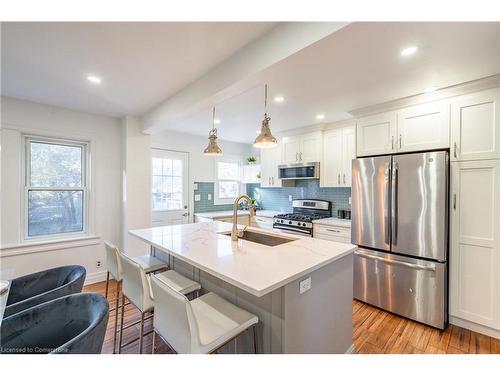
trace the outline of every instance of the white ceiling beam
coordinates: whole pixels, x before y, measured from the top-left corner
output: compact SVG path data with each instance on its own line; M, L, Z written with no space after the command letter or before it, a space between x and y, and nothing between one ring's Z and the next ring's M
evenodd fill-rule
M242 48L230 57L203 76L143 115L141 119L143 132L150 134L155 134L195 112L208 108L212 105L223 101L248 88L242 87L245 80L247 87L251 78L263 70L340 29L348 24L343 22L288 22L281 23L257 40Z

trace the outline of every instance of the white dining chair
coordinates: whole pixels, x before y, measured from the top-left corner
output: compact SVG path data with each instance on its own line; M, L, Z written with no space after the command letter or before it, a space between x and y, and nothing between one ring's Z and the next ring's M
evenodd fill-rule
M250 328L253 328L253 336L254 352L257 353L257 337L256 326L258 322L258 317L236 306L211 292L191 301L157 276L152 274L151 280L152 289L155 296L155 316L153 322L153 344L152 353L154 353L155 334L159 335L172 350L178 353L213 353L226 344L235 339Z
M144 325L145 321L153 317L154 305L154 299L149 276L147 276L146 271L139 263L122 253L118 252L119 258L123 272L122 275L122 293L119 343L118 346L118 353L121 353L122 348L138 340L139 340L139 353L142 353L144 337L154 331L144 332ZM201 288L200 284L185 277L173 270L169 270L155 275L162 280L177 292L189 294L197 291ZM125 298L140 311L141 315L140 320L124 326L125 304ZM123 330L140 323L140 328L139 337L123 344ZM145 315L149 313L149 317Z

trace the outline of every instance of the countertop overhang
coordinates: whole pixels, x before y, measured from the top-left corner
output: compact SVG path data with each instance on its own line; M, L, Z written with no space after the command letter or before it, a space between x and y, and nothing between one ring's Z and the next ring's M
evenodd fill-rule
M276 236L295 239L293 241L273 247L244 240L232 241L230 237L221 233L230 232L232 227L231 223L215 221L211 222L158 227L134 230L129 231L130 234L163 251L195 267L237 287L259 298L334 261L352 253L357 246L348 244L307 237L281 234L268 230L251 227L250 231ZM239 225L240 230L244 227Z

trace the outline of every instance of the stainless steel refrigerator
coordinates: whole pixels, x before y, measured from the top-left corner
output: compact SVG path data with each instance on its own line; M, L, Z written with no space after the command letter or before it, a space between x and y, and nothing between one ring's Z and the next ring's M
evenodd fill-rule
M416 153L354 159L352 165L352 243L358 245L354 258L354 298L406 317L443 329L447 323L448 198L449 160L447 151Z

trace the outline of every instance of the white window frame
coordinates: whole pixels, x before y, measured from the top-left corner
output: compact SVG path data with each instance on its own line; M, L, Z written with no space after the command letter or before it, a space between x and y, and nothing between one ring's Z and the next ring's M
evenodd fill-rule
M90 202L90 191L89 187L90 183L90 141L71 140L46 136L24 135L23 137L24 153L22 162L23 164L23 182L24 190L22 204L23 242L37 242L51 240L78 238L89 234ZM83 197L83 214L82 231L75 232L61 233L33 236L28 236L28 227L29 191L82 191ZM53 144L66 146L81 147L83 156L82 161L82 187L30 187L31 158L31 154L30 142Z
M236 197L226 198L219 198L219 189L218 166L218 162L225 162L234 163L238 164L238 180L220 180L223 181L234 181L238 182L238 195L242 193L243 189L242 188L241 178L242 172L242 158L235 156L225 156L221 157L216 157L214 161L214 205L220 205L233 204Z

